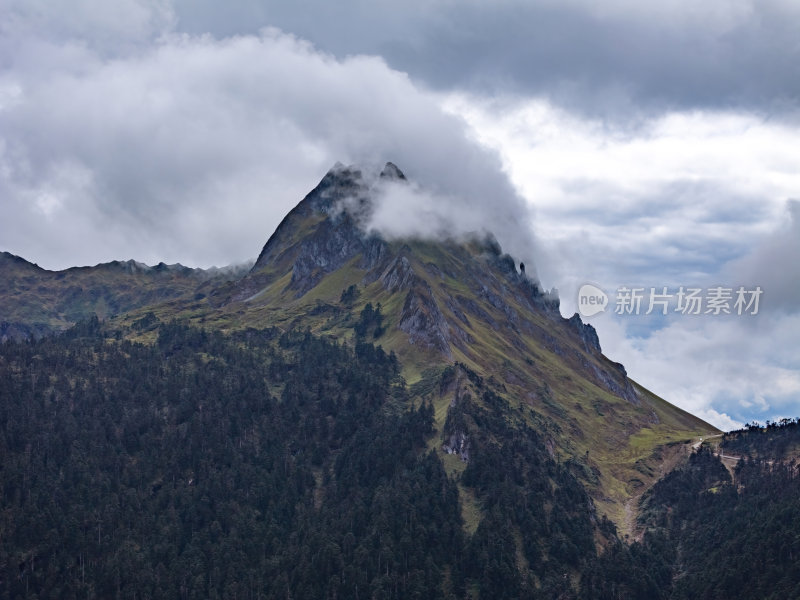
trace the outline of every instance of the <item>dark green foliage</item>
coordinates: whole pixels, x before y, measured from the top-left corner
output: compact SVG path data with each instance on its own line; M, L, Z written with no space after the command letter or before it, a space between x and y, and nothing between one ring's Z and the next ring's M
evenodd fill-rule
M460 481L473 489L484 506L485 517L469 542L467 560L468 579L479 585L482 594L492 598L543 597L574 597L571 578L595 559L594 532L594 510L590 499L581 485L565 465L558 464L547 451L545 440L521 419L517 418L505 402L484 385L481 379L469 378L482 392L481 406L465 395L449 410L443 434L446 440L462 435L468 439L469 462ZM444 386L453 379L453 373L447 370L442 377Z
M343 290L340 298L340 302L346 306L351 307L355 301L360 296L360 292L355 284L353 284L344 290Z
M354 330L357 337L362 339L370 335L375 339L379 338L385 331L383 324L383 316L381 312L381 307L380 302L375 308L371 303L367 303L360 313L359 321L354 325Z
M450 408L442 434L444 442L469 460L459 483L472 490L484 515L472 537L464 534L457 482L447 476L436 451L425 450L433 432L433 405L411 400L396 357L364 340L380 323L380 307L362 310L363 333L351 347L306 333L250 329L227 335L145 317L134 328L158 332L153 346L131 343L93 318L57 337L0 346L0 598L470 598L585 598L589 599L800 598L800 479L795 468L765 458L742 460L734 481L716 457L704 450L658 483L642 502L643 541L627 545L617 540L614 525L597 517L580 480L588 476L579 460L558 461L548 450L548 440L493 390L500 386L458 365L427 374L414 392L429 398L467 382ZM795 421L762 430L740 432L722 443L773 457L794 443ZM609 544L598 557L594 548L598 532Z
M678 599L701 598L800 598L800 479L794 467L744 461L737 467L735 484L729 480L716 489L703 490L701 484L695 487L695 498L685 498L677 504L678 512L685 515L680 524L680 536L674 521L668 530L671 539L678 542L680 569L672 597ZM707 482L720 468L704 457Z
M630 546L612 545L583 580L583 597L593 599L617 598L686 600L695 599L772 599L800 597L800 481L796 467L779 463L745 460L738 465L734 482L717 457L707 450L692 455L686 466L667 475L646 496L642 504L642 523L648 528L643 540Z
M800 419L782 419L776 422L768 421L764 427L757 423L748 424L745 428L726 434L721 446L726 453L738 456L748 455L754 457L779 460L784 458L790 450L796 451L800 449Z
M613 542L598 559L585 572L582 581L581 598L588 600L614 600L622 598L626 600L660 600L668 598L672 575L670 557L662 553L654 552L651 547L659 543L652 534L648 534L646 544L635 543L630 546L618 541Z
M132 329L136 331L145 331L150 330L155 328L159 321L153 312L149 312L143 316L132 323Z
M437 456L424 452L424 440L432 431L432 406L410 406L396 358L366 343L351 349L306 333L249 330L229 337L175 323L159 325L157 344L147 346L105 337L96 318L57 338L0 347L0 598L31 597L76 598L287 598L438 598L450 593L464 595L459 585L465 546L456 485L448 479Z

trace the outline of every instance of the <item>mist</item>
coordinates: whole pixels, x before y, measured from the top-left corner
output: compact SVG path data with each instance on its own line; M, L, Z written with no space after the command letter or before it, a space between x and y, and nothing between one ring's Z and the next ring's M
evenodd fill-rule
M537 245L532 232L533 215L530 207L515 196L500 197L494 202L466 193L459 195L436 192L414 181L413 176L391 163L401 171L402 177L379 177L380 170L377 165L352 165L347 169L360 172L364 188L368 190L369 201L365 206L358 197L344 198L333 211L345 210L354 216L365 233L375 233L388 240L418 239L432 241L461 240L476 236L483 238L489 234L499 242L504 252L529 265L527 274L536 279L535 259Z

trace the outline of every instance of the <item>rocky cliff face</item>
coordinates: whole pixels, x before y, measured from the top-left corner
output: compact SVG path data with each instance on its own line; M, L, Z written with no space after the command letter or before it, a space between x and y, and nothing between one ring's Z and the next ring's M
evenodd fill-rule
M141 338L145 323L184 319L202 327L229 330L266 327L272 331L309 330L345 343L374 342L398 360L409 387L392 402L432 403L439 437L431 442L457 470L497 442L486 430L537 430L550 457L562 460L581 477L602 512L619 521L629 494L652 482L660 471L658 446L713 432L713 428L632 383L622 366L603 357L596 330L576 317L562 318L556 293L547 291L514 258L504 253L496 239L486 234L436 239L385 239L368 228L376 190L385 185L405 185L406 177L396 165L388 162L380 173L366 174L354 167L335 166L282 221L248 273L195 271L175 264L150 267L131 261L52 273L10 255L0 254L0 338L30 336L67 327L75 320L97 314L102 318L117 317L122 327Z
M329 281L349 272L347 284L365 292L363 300L389 307L384 320L385 330L404 343L396 350L417 360L452 361L462 359L481 365L492 355L509 366L502 372L502 378L519 383L533 378L548 379L548 355L569 366L600 389L635 405L641 401L625 372L603 357L595 328L582 322L578 314L566 320L560 314L557 294L545 291L509 254L504 254L498 241L490 235L436 241L414 240L388 241L366 228L377 186L386 181L408 182L399 167L389 162L376 176L365 176L360 169L337 164L287 216L267 242L248 277L237 283L226 301L231 307L245 301L250 307L271 304L285 296L299 302L316 302L314 314L329 314L332 309L318 303L333 301L346 285L328 291Z
M450 328L446 319L434 297L433 290L425 280L418 280L414 286L407 293L398 324L398 328L407 334L409 343L413 345L419 345L436 350L449 359L453 358L450 346Z
M600 342L596 330L592 325L583 323L578 313L576 313L568 319L569 325L573 327L583 341L587 350L593 349L600 353L601 351Z
M374 316L378 306L381 320L359 328L400 359L408 377L423 389L443 371L458 363L460 371L484 379L486 386L519 410L520 418L547 429L548 453L576 457L603 511L613 516L621 507L620 491L642 483L651 451L641 442L629 448L630 440L645 428L658 428L645 438L671 440L710 427L635 386L622 367L603 356L596 330L577 316L562 318L557 293L546 291L529 273L536 271L531 264L526 271L489 234L447 239L386 239L367 229L376 185L408 181L398 166L388 163L380 174L366 175L356 168L336 165L286 218L269 239L248 277L219 292L221 309L237 323L268 316L264 323L285 329L303 327L345 339L351 338L360 313ZM450 388L435 401L448 403L438 409L441 451L457 456L462 463L472 460L472 434L481 427L458 407L469 406L469 414L483 414L478 394L469 402L466 383ZM626 458L619 464L607 458L621 452Z
M371 204L370 197L371 193L370 186L359 169L337 163L323 178L320 182L283 220L263 248L251 271L256 273L287 258L294 259L298 233L304 234L301 261L318 266L341 264L342 260L362 252L374 253L375 248L368 249L371 239L358 225L368 216ZM404 175L390 162L379 177L386 179L405 179Z
M323 220L311 234L302 241L293 260L292 269L291 286L296 292L296 296L300 297L318 284L324 276L339 269L356 256L362 257L362 265L369 270L382 255L382 240L365 235L356 225L352 216L347 213L342 213Z

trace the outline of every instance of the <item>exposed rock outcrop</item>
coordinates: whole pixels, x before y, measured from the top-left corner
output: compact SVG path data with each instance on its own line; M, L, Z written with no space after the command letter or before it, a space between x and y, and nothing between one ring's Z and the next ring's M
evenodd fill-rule
M591 324L584 323L577 312L574 315L567 320L568 324L579 333L578 334L584 343L586 350L591 352L591 349L595 350L600 354L602 352L596 330Z
M414 287L407 294L401 314L398 327L408 335L410 343L426 348L432 348L452 359L452 353L448 342L449 336L449 326L435 299L430 285L425 280L418 280Z
M607 371L596 366L592 365L593 371L599 384L613 394L623 398L632 404L638 406L642 403L637 391L633 386L624 369L615 376ZM614 366L623 367L618 363L613 363Z
M387 162L380 174L380 178L384 180L401 181L407 181L407 179L403 172L392 162Z
M355 204L367 199L368 189L360 170L337 163L323 178L320 182L281 222L263 248L251 271L254 273L279 260L287 251L291 251L298 232L304 230L303 226L307 220L316 216L332 216L340 211L342 201L348 200Z
M404 290L409 288L414 282L416 275L407 257L402 255L393 259L380 277L380 280L384 287L389 293L393 293L399 290Z
M469 452L469 439L467 435L464 431L457 431L451 433L442 445L442 450L449 454L457 454L463 462L468 462L470 457Z
M292 267L291 287L296 290L296 296L301 296L318 284L325 275L338 269L354 257L363 253L366 247L364 236L347 214L339 218L323 220L317 227L300 245Z

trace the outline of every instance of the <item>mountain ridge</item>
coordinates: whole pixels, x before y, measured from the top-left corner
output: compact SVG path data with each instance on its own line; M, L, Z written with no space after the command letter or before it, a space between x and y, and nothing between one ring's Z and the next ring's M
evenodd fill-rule
M682 443L718 430L661 399L629 379L623 366L604 357L596 331L576 315L566 319L560 315L558 298L524 273L491 235L470 234L442 240L416 238L388 239L368 229L371 195L382 181L356 168L338 165L290 212L267 241L248 275L219 287L207 298L213 310L196 303L155 312L162 320L178 314L213 327L234 330L247 326L276 326L285 331L301 328L342 340L356 340L358 328L377 331L369 339L398 355L406 381L422 390L437 385L446 370L457 363L486 379L497 393L517 409L534 411L525 421L547 424L553 453L575 461L601 512L624 526L627 501L652 484ZM439 435L443 437L449 411L466 390L455 389L446 394L432 395ZM445 462L456 472L463 470L463 462L446 453ZM364 323L366 310L380 325ZM383 170L403 174L395 164ZM442 439L435 444L440 450L449 444ZM468 431L457 434L469 439Z
M662 469L692 438L717 432L715 428L657 397L628 378L624 367L604 357L596 331L576 314L568 319L560 315L558 298L525 273L490 234L471 234L440 240L417 238L387 239L368 228L373 198L383 185L407 185L408 180L397 166L389 162L379 174L365 174L356 167L334 166L279 224L247 274L200 288L183 285L174 295L141 302L111 319L116 325L127 328L132 339L153 343L153 329L140 324L178 319L206 328L232 332L253 327L276 327L282 331L304 329L351 344L363 340L372 341L397 356L415 401L433 403L436 432L430 442L451 474L463 473L469 462L470 447L484 436L479 424L482 412L491 408L482 398L497 397L507 404L517 425L540 430L553 457L570 462L601 512L625 529L627 504L657 479Z
M95 315L106 318L144 306L180 297L207 293L221 283L240 276L245 270L241 267L200 269L187 267L178 263L169 265L162 262L153 267L132 259L125 261L116 260L91 266L79 266L58 270L49 270L9 252L0 251L0 277L4 284L0 292L0 340L35 337L63 331L77 322Z

